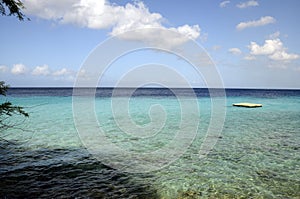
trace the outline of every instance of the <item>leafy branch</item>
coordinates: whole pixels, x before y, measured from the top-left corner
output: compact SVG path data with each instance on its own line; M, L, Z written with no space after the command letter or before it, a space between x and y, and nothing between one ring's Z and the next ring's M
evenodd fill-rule
M25 117L29 117L29 114L25 111L24 111L23 107L13 105L11 102L7 101L1 104L0 105L0 129L4 129L13 128L15 127L15 125L9 124L7 121L7 119L14 115L20 115ZM6 85L4 81L0 81L0 95L6 96L6 93L9 87L9 85Z
M0 14L4 16L10 16L14 15L15 16L21 21L23 21L25 17L27 20L31 20L25 16L22 12L22 8L23 9L25 8L23 4L20 0L0 0ZM7 9L10 12L8 13L7 14Z

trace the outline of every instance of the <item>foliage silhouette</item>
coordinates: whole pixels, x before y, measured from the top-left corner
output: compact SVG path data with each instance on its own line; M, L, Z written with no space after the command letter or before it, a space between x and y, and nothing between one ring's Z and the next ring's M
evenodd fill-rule
M23 4L20 0L0 0L0 13L4 16L10 16L14 15L15 16L21 21L22 21L26 18L27 20L31 20L25 16L21 10L25 8ZM9 11L9 13L6 12Z
M5 103L0 104L0 129L5 129L12 128L15 126L13 125L8 123L7 120L10 117L14 115L21 115L25 117L29 117L29 114L23 110L23 107L14 105L10 102L8 101L3 102ZM5 96L6 96L6 93L9 87L9 85L6 85L4 81L0 81L0 95Z

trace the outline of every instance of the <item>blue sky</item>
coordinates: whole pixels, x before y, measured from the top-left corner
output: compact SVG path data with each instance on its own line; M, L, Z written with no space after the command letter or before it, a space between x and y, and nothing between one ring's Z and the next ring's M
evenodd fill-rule
M295 88L300 89L300 39L299 15L300 1L296 0L257 0L221 1L197 0L135 1L113 0L109 1L99 0L23 0L25 7L24 13L32 20L20 22L14 17L0 17L0 23L2 28L0 32L1 51L0 58L0 78L15 87L38 86L73 86L76 76L85 60L93 49L110 37L138 28L158 27L165 30L171 30L184 35L197 42L204 48L213 61L222 78L225 87L270 88ZM127 71L138 65L150 63L156 63L168 65L186 76L195 87L207 87L186 63L179 59L174 58L172 54L153 52L147 50L124 56L111 66L101 81L103 86L112 86ZM147 32L132 34L130 38L122 37L118 38L130 41L154 42L162 44L169 49L182 46L186 42L158 32L154 33Z

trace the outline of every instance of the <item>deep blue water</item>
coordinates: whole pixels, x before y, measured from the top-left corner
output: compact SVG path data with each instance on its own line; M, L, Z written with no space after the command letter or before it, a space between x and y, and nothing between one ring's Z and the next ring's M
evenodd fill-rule
M231 97L245 96L258 97L282 97L286 96L291 97L300 95L300 90L295 90L273 89L225 89L226 96ZM7 95L15 97L21 97L44 96L58 96L63 97L72 96L73 88L9 88ZM167 88L140 88L135 91L134 96L174 96L172 90ZM189 96L192 90L198 97L205 97L209 96L209 89L203 88L186 89L184 88L173 88L184 96ZM112 93L114 89L112 88L96 88L96 97L111 97ZM129 88L120 88L116 90L120 90L125 96L128 92L128 90L136 90ZM210 89L213 91L217 92L218 90L222 91L222 89Z

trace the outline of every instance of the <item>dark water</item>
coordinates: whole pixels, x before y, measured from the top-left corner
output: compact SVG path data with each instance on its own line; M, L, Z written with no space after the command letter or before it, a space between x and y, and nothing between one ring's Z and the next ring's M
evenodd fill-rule
M111 97L114 92L122 96L127 96L127 94L133 91L133 96L156 96L163 97L174 96L174 91L179 94L183 96L191 96L191 93L196 95L198 97L206 97L210 96L210 92L214 94L218 93L223 94L223 89L217 89L195 88L194 89L176 88L171 89L165 88L141 88L137 89L129 88L121 88L117 89L109 88L97 88L95 95L97 97ZM264 97L282 97L286 96L291 97L300 95L300 90L294 90L272 89L224 89L226 96L231 97L241 96ZM65 97L72 96L73 92L73 88L10 88L7 93L9 96L18 97L46 96L56 96ZM84 88L81 90L89 90L89 88ZM91 88L90 90L94 90Z
M31 150L27 148L22 148L16 143L9 143L2 141L0 152L1 157L0 166L0 194L1 198L78 198L76 197L85 198L156 198L156 191L142 181L143 175L137 175L133 176L127 173L123 173L105 166L100 162L89 155L87 151L83 149L75 149L71 150L63 149L45 149Z

